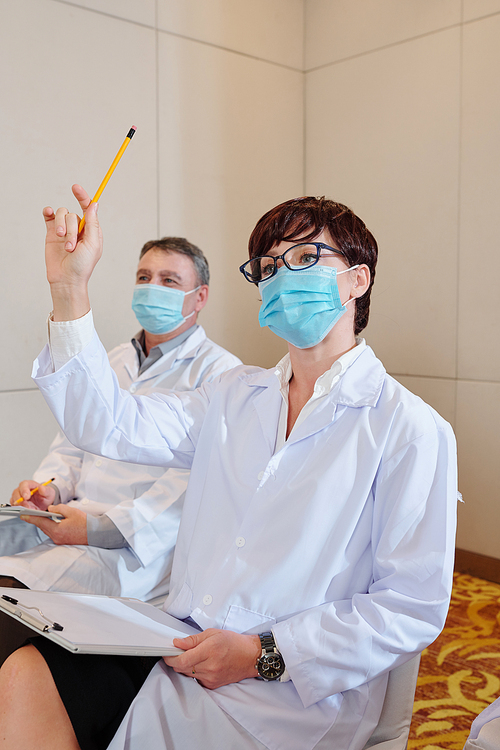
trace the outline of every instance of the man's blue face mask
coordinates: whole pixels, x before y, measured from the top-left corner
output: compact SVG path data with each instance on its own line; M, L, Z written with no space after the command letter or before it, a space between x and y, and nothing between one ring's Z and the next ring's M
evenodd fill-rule
M199 287L187 292L153 284L139 284L134 287L132 303L132 309L141 327L149 333L160 335L166 334L176 330L189 318L194 315L195 311L184 317L182 311L185 296L196 291Z
M357 265L339 272L336 268L316 265L310 268L294 272L283 265L274 276L258 285L262 300L259 316L260 327L269 327L274 333L300 349L310 348L322 341L346 310L346 306L341 303L336 276L359 267Z

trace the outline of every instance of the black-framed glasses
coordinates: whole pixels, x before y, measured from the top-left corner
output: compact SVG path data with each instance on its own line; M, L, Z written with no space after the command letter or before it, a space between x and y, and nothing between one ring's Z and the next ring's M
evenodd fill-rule
M269 255L260 256L252 259L246 262L239 267L240 271L249 282L256 284L271 278L277 273L278 267L278 260L282 260L285 266L292 271L300 271L311 267L317 264L321 257L332 257L332 254L336 255L340 255L345 258L344 253L321 242L310 242L308 243L301 243L288 248L283 254L275 256ZM331 253L322 253L322 250L327 250Z

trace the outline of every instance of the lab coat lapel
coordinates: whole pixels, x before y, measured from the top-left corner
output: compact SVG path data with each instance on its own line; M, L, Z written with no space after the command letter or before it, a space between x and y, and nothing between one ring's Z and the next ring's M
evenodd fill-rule
M204 330L200 325L184 342L161 357L143 373L137 377L138 367L136 367L136 371L135 379L141 382L157 377L159 369L163 373L169 372L175 369L178 361L192 359L196 357L201 346L206 337ZM137 359L137 354L134 353Z
M317 404L315 408L291 435L285 445L291 445L299 441L307 438L329 426L334 420L337 404L333 399L328 397Z
M138 356L136 350L131 343L124 352L122 363L125 370L130 378L131 382L134 382L138 377L138 371L139 367Z
M386 372L382 364L375 356L371 348L367 347L352 364L348 366L338 382L327 397L318 402L316 407L291 435L286 445L290 445L304 439L305 439L322 430L334 421L336 415L342 407L360 408L365 406L372 407L376 406L381 393Z
M266 443L272 453L274 452L276 440L278 422L282 399L280 392L278 379L273 368L270 370L262 370L250 375L245 375L241 378L251 390L252 405L258 417Z

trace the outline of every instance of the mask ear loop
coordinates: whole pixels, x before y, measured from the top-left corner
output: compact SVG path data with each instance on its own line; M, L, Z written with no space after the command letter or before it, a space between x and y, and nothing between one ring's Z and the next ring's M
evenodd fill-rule
M186 297L189 294L196 292L197 290L201 288L202 285L198 285L197 287L192 290L189 291L184 293Z
M354 265L354 266L339 272L337 272L337 276L352 270L354 270L360 266L360 264L359 264ZM342 305L345 308L349 303L356 300L358 298L354 297L349 299Z
M342 271L337 271L337 276L345 273L349 271L354 270L360 266L360 264L357 264L353 266Z
M202 285L199 285L194 289L184 293L186 297L189 294L196 292ZM193 312L189 314L184 317L184 322L194 315L196 311L193 311Z

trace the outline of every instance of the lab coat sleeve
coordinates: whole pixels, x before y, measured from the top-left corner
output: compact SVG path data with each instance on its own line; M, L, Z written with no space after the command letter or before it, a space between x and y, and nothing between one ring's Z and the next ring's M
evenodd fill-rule
M144 396L134 396L120 389L117 378L109 363L108 356L95 333L92 342L56 372L52 372L49 349L45 348L34 364L32 376L69 441L83 450L113 459L149 465L190 469L196 443L208 404L207 385L195 391Z
M84 452L74 446L67 440L62 432L58 432L50 447L49 452L32 476L34 480L41 483L54 476L54 483L59 490L61 503L66 503L74 497L77 484L80 478L83 460Z
M133 552L143 566L147 566L159 557L165 555L165 550L173 550L176 542L182 508L189 475L188 470L171 468L161 477L140 497L122 502L106 513L122 534ZM195 381L197 385L212 381L224 372L241 363L235 356L221 349L217 350L218 356L199 357L200 369Z
M132 500L123 501L105 514L111 519L125 538L129 546L144 567L175 547L189 471L180 469L169 469L141 496Z
M452 430L444 421L434 434L421 435L404 446L381 464L373 490L373 515L372 538L373 581L366 593L357 593L350 599L329 602L277 623L273 630L291 677L305 707L330 695L354 688L403 663L432 642L444 627L452 584L457 497L456 448Z

